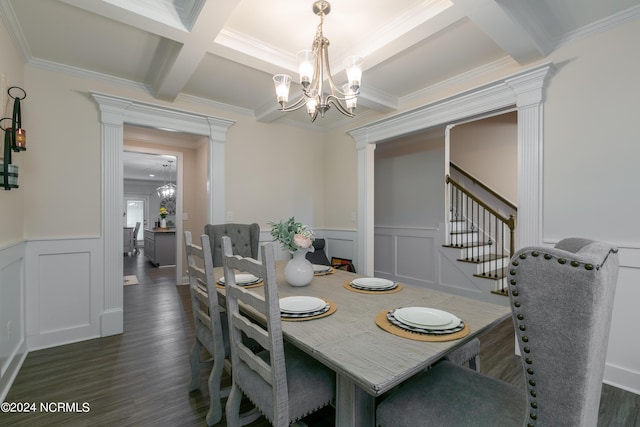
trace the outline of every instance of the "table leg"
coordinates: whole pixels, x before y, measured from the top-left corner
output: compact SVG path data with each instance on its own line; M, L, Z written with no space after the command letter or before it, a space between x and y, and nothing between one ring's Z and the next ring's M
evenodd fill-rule
M338 374L336 379L337 383L336 400L336 427L374 427L375 423L375 397L368 394L352 381L344 376Z

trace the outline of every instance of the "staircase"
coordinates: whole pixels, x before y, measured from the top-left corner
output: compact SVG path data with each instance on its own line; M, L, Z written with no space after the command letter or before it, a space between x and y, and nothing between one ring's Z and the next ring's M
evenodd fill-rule
M515 239L515 207L508 202L514 213L507 216L499 211L500 207L490 207L488 201L484 200L447 175L446 179L449 189L449 201L448 240L444 247L451 248L459 251L457 261L476 265L472 276L493 281L492 293L508 296L507 283L508 266L511 254L514 253Z
M449 232L451 243L442 246L458 250L457 261L475 265L473 276L476 277L493 281L492 292L503 295L508 295L506 277L508 269L507 269L511 254L507 251L495 253L495 242L492 240L480 235L477 227L470 226L466 220L456 220L454 219L449 222L451 228Z

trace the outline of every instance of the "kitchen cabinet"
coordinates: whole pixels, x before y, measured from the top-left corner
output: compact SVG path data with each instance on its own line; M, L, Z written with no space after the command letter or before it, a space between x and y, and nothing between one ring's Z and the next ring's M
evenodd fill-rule
M175 230L150 230L144 229L144 252L146 256L154 266L176 265L176 239Z

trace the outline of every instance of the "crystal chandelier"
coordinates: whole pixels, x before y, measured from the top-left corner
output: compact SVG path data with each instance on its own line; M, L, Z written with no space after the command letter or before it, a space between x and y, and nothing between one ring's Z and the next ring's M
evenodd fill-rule
M305 105L313 123L319 112L322 118L331 105L346 116L353 117L359 93L362 71L363 58L359 56L351 56L344 59L344 65L349 82L339 87L334 83L330 70L328 52L329 40L323 36L322 29L324 18L332 10L328 1L316 1L313 5L312 11L321 18L312 46L312 50L302 50L297 55L299 66L300 82L303 92L300 98L287 108L287 106L291 76L284 74L278 74L273 77L277 99L282 111L288 112L296 110ZM329 85L328 89L331 93L325 93L325 80Z
M176 187L171 181L171 166L172 160L168 160L169 165L163 163L164 173L164 185L160 186L156 190L158 197L162 199L171 198L175 196L176 191ZM166 177L166 170L169 166L169 181L167 184Z

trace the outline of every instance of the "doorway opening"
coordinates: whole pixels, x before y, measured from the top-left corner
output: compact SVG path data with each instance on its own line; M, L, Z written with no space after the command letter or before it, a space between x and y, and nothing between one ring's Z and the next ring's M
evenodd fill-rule
M124 123L155 129L166 129L169 123L172 130L203 136L207 139L206 170L206 217L208 223L224 222L225 205L224 200L224 174L225 142L228 129L234 122L229 120L156 105L152 105L129 99L93 92L89 93L98 105L100 111L103 181L102 190L102 238L104 246L102 274L103 278L102 311L100 318L100 329L101 337L123 333L123 289L122 282L123 260L121 252L122 244L122 209L123 191L122 155L124 143ZM182 240L179 234L177 240L182 244ZM182 207L178 206L178 214Z
M182 275L182 261L181 240L177 238L183 230L182 221L183 191L183 153L178 151L167 151L172 147L154 146L147 144L141 145L125 136L126 144L123 148L123 199L127 205L125 211L125 222L131 221L128 216L130 202L143 201L141 227L137 237L141 251L137 256L141 256L158 268L170 268L175 270L175 285L183 284ZM168 184L168 177L176 186L175 194L171 198L172 203L167 203L166 198L161 196L157 191L159 187ZM160 208L165 208L167 213L165 220L167 226L160 229ZM171 179L166 170L170 162L174 165ZM132 211L136 212L135 207L131 206ZM157 242L155 236L159 236Z

